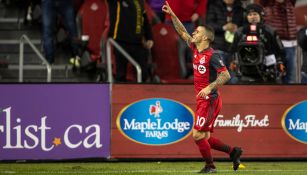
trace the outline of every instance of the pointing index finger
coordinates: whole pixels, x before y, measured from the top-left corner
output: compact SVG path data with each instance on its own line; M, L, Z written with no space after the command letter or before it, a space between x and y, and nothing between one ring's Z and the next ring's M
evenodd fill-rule
M165 1L166 4L169 8L169 4L168 1Z

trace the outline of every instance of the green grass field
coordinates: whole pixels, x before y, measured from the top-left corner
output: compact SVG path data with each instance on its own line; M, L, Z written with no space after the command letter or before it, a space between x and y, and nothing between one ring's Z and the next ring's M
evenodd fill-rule
M175 175L179 174L190 175L197 174L204 164L200 162L146 162L142 163L138 162L133 162L129 163L125 162L114 162L110 163L102 162L98 163L0 163L0 174L33 174L37 175L41 174L45 175L74 174L100 174L104 175L108 174L113 175L132 175L136 174L147 175ZM236 172L232 171L231 163L227 162L216 162L218 172L215 174L237 175L241 174L242 175L307 175L307 162L248 162L244 163L245 167L244 169L240 169Z

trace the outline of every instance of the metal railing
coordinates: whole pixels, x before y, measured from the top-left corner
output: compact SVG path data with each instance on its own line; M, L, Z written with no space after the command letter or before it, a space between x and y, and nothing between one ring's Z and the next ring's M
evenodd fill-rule
M112 69L111 52L111 45L113 45L118 51L122 53L125 58L136 68L137 74L137 82L140 83L142 82L142 71L140 65L124 50L116 41L111 38L110 37L107 41L106 47L107 49L107 63L108 79L109 83L113 83Z
M46 59L40 52L36 47L31 41L27 35L23 35L20 37L19 52L19 82L23 82L23 78L24 64L24 43L27 42L30 46L32 49L41 60L46 67L47 71L47 82L51 82L52 69L50 64L49 63Z

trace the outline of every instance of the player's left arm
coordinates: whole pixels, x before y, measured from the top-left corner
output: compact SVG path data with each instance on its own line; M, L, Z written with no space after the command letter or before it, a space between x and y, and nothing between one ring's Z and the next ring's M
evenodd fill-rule
M184 26L172 10L167 1L165 1L165 5L163 5L162 10L164 12L170 15L175 29L182 39L187 42L188 45L190 45L192 37L189 34Z
M227 83L230 79L231 78L229 73L227 69L219 73L216 80L210 84L209 85L208 87L212 90L218 89L221 86Z
M211 83L206 87L201 90L198 94L198 96L205 98L209 95L212 91L217 89L228 82L229 81L231 77L220 56L221 55L215 54L213 54L211 59L212 61L212 66L213 66L216 71L217 69L218 74L216 80Z

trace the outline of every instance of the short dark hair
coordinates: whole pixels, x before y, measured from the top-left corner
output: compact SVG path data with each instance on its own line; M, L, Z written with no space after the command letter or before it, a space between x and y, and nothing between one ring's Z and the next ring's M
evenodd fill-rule
M207 25L203 25L203 26L205 30L205 34L210 41L210 43L214 41L215 36L215 32L213 28L211 26Z
M246 17L249 13L254 12L255 12L259 14L262 21L263 19L265 14L264 10L262 6L258 4L253 3L248 5L247 5L245 9L246 13Z

